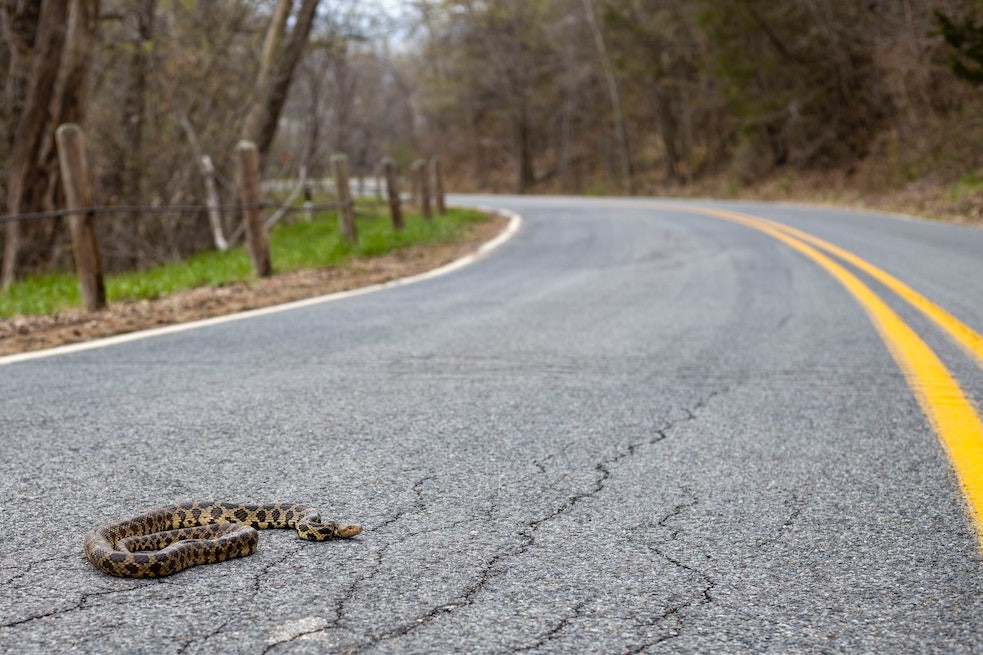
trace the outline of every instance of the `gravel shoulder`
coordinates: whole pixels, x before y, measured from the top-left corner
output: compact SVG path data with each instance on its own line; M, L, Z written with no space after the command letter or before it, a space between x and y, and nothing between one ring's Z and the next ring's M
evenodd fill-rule
M359 259L342 268L302 270L234 284L196 288L151 301L115 302L97 313L74 307L49 316L19 316L0 319L0 356L38 350L151 328L209 318L385 282L431 270L472 252L504 229L508 219L495 215L492 220L471 225L462 239L454 243L420 245L379 257Z

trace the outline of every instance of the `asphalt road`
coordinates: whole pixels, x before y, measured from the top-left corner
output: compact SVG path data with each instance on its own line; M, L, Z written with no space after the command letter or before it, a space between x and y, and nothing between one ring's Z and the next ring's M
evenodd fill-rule
M979 542L948 458L892 357L861 307L826 271L793 249L753 229L644 201L458 197L458 201L512 208L525 218L518 235L472 265L444 276L346 299L102 348L0 366L0 651L14 653L647 653L838 652L977 653L983 650L983 574ZM82 555L82 537L90 527L174 501L298 501L319 507L326 518L363 523L365 532L351 541L305 543L286 531L265 531L255 556L187 570L159 581L115 579L96 570ZM983 328L983 230L817 208L691 201L690 205L727 207L788 223L847 248L922 292L980 333ZM983 373L968 355L884 288L871 284L936 351L979 407L983 404Z

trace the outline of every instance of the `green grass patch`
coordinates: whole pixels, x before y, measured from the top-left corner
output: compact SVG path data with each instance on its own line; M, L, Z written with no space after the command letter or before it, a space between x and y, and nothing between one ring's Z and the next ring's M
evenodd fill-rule
M425 221L419 213L404 211L405 228L400 232L393 232L386 206L361 203L355 208L359 243L354 247L344 242L339 232L336 212L325 212L315 215L315 220L276 226L269 234L271 257L276 273L305 269L346 266L353 258L378 256L419 244L452 242L462 237L467 225L488 220L486 215L472 210L450 209L445 216L435 216L432 222ZM209 251L197 254L183 261L165 264L143 270L106 276L107 302L156 299L175 292L203 286L215 286L247 280L252 277L251 260L243 246L225 252ZM71 272L26 276L0 293L0 317L31 314L49 314L82 304L77 280Z
M969 196L977 194L983 191L983 174L979 171L973 171L963 176L958 182L951 185L947 190L945 195L946 200L954 202L961 200Z

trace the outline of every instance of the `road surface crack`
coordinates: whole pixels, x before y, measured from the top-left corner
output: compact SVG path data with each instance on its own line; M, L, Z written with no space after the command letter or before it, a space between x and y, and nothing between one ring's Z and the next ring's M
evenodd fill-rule
M598 475L590 488L583 492L569 497L551 512L528 523L520 532L520 543L491 557L482 568L473 584L462 592L458 600L435 607L411 620L384 632L372 636L367 640L332 652L354 653L362 649L382 643L399 639L432 622L439 617L472 604L475 598L498 574L501 563L525 553L535 542L535 533L542 525L568 512L583 500L600 493L611 472L602 463L594 466ZM380 565L388 545L377 551L377 568ZM367 580L373 574L360 578L360 582Z
M638 626L648 628L660 625L670 620L675 622L675 626L669 633L647 641L626 652L632 655L642 653L653 646L675 638L681 635L684 627L682 612L690 608L707 605L713 602L713 591L716 585L715 580L705 572L671 555L659 544L654 543L642 533L649 532L654 528L659 531L672 530L664 544L675 542L680 532L671 528L670 523L687 509L697 506L699 502L690 494L691 498L674 506L667 514L654 523L640 524L630 530L630 538L669 563L700 580L698 590L690 599L670 606L644 624Z
M295 547L290 549L285 553L279 557L264 565L262 569L253 576L253 585L252 596L255 597L262 591L262 583L274 569L284 564L289 559L295 556L300 552L299 548Z
M611 474L611 467L623 460L634 455L642 447L655 444L665 439L667 431L680 422L676 420L646 439L631 443L615 454L594 465L595 480L588 489L568 497L550 512L525 524L519 533L521 538L520 543L491 557L480 571L474 583L462 593L458 601L436 607L412 621L373 637L370 641L346 648L343 652L354 652L359 649L404 637L441 616L472 604L485 587L500 574L503 562L522 556L535 544L537 533L541 527L566 514L582 502L598 495L603 489ZM694 412L686 410L687 414L683 421L692 420L695 416ZM543 463L536 463L538 469L545 471ZM700 407L709 399L703 399L696 407Z
M257 597L262 593L263 583L276 568L281 566L300 552L302 546L290 548L283 554L264 564L260 570L252 575L252 582L243 593L244 597L235 601L245 607L253 606ZM177 649L177 653L184 653L193 647L200 647L224 632L231 619L230 618L223 621L207 634L201 634L187 640Z
M144 589L149 585L146 584L141 584L131 587L119 589L112 589L93 592L89 592L81 594L76 602L70 606L51 610L41 613L35 614L2 624L0 624L0 629L7 629L16 627L36 621L73 612L81 611L87 608L90 600L102 596L121 594L127 593Z
M418 479L410 488L414 498L409 505L396 510L393 515L372 526L372 530L377 532L383 530L400 521L407 516L424 511L426 507L423 490L426 484L435 481L435 476L431 474Z
M179 655L184 653L195 644L205 644L211 639L222 633L232 618L224 620L214 629L206 635L188 640L186 640L176 651Z
M756 545L760 549L771 546L779 542L782 538L794 525L804 510L805 504L794 491L789 491L790 498L785 501L786 507L790 508L786 518L778 528L773 536L759 540Z
M292 643L323 632L329 628L325 619L314 616L287 622L279 626L273 631L261 653L265 654L281 645Z
M555 639L577 619L582 618L584 611L588 604L586 601L581 601L574 606L570 614L561 618L552 628L540 637L532 644L512 650L512 654L533 651L544 646Z
M275 640L267 645L262 652L266 653L280 645L307 638L308 639L333 631L346 629L345 617L348 612L348 606L358 598L360 588L376 576L390 548L400 542L431 531L435 528L427 528L403 535L399 541L391 540L381 545L373 554L367 571L361 575L355 576L341 594L336 598L333 609L334 616L332 620L301 630L287 638ZM398 523L408 516L424 512L427 506L425 487L436 480L436 476L431 473L416 480L411 487L412 499L387 518L371 526L372 531L377 534ZM447 529L462 524L471 522L475 519L465 519L440 528Z
M535 544L537 532L545 525L568 513L583 502L601 493L612 474L612 468L624 460L636 455L640 449L656 444L666 439L670 430L684 422L694 420L698 412L714 397L726 391L717 390L702 398L691 408L686 408L682 418L670 422L646 438L631 442L593 466L594 480L586 490L568 496L547 513L526 523L518 532L520 539L518 543L502 550L488 559L470 586L463 590L456 600L436 606L412 619L354 644L343 645L328 652L353 653L383 643L398 640L431 623L442 616L471 605L488 584L504 571L503 563L525 554ZM296 635L290 640L344 628L344 617L347 605L357 597L359 587L371 579L378 571L392 542L382 546L375 554L375 562L368 573L355 579L335 605L335 619L331 624ZM423 487L434 476L428 476L417 481L413 486L415 501L376 528L391 526L406 516L424 510ZM661 552L654 551L666 560L707 580L702 596L702 602L709 602L713 584L704 574ZM532 462L538 470L537 475L546 475L548 471L546 464L553 456L549 456ZM668 521L693 502L676 508L674 512L661 521ZM561 623L552 634L554 638L566 625ZM681 607L667 611L666 618L680 611ZM575 619L575 615L566 620L566 624ZM582 612L584 606L578 606L577 612ZM276 646L279 642L269 646L267 650ZM428 529L409 536L432 530Z
M14 583L30 575L37 566L53 562L61 561L76 560L78 556L76 553L72 553L48 557L28 562L26 564L15 567L3 567L10 571L16 571L10 577L4 580L0 581L0 587L14 586Z

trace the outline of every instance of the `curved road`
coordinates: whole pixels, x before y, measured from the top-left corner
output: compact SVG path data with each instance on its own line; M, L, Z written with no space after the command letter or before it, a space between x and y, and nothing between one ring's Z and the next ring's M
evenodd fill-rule
M768 233L692 209L728 210L781 222L843 247L916 289L979 334L983 329L983 230L870 214L768 204L548 198L462 197L457 201L513 209L525 218L518 235L477 263L441 277L336 301L68 354L0 365L0 652L199 653L432 653L979 652L983 639L981 547L964 484L897 362L860 303L823 266ZM329 518L364 523L366 532L351 541L308 543L282 531L263 532L256 555L154 581L116 579L99 572L81 556L82 536L91 526L171 502L212 499L247 501L293 500L318 506ZM967 351L883 285L851 269L929 344L977 408L983 405L983 370Z

